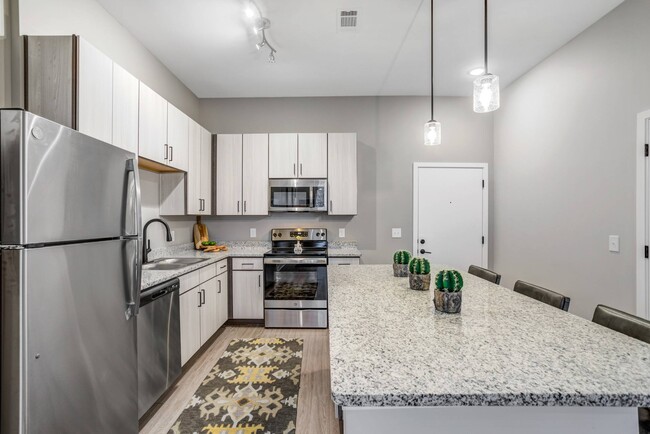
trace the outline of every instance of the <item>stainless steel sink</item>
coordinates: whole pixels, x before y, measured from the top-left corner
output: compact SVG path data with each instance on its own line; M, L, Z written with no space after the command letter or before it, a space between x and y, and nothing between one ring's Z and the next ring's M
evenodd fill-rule
M159 258L142 266L142 270L174 270L182 268L208 260L204 258Z

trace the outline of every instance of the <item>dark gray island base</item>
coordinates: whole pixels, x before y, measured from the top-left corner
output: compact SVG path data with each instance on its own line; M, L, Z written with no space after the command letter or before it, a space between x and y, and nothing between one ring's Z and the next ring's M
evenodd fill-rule
M455 315L434 312L432 291L421 292L408 289L408 279L393 277L390 265L362 265L329 269L330 357L333 401L342 408L346 434L411 432L426 433L638 433L637 406L650 406L650 346L575 316L464 273L462 313ZM443 267L433 265L432 274Z

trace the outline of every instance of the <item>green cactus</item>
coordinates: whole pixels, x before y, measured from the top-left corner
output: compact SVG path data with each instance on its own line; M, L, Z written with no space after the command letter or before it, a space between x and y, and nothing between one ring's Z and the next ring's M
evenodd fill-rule
M409 270L411 274L425 275L430 273L430 264L428 260L424 258L413 258L409 263Z
M435 286L437 290L444 292L460 292L463 287L463 281L462 276L459 271L453 270L443 270L436 274L435 281Z
M411 254L409 251L403 250L399 250L394 253L393 260L394 264L407 264L410 262L411 258Z

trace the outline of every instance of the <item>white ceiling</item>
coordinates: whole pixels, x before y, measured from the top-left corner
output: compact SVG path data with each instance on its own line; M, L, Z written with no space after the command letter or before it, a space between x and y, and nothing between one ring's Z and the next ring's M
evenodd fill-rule
M129 30L199 97L274 97L372 95L427 95L429 90L429 0L257 0L260 11L273 22L266 38L278 49L276 64L268 64L268 50L257 51L254 44L258 41L243 13L245 0L97 0ZM498 74L504 87L559 48L622 2L617 0L494 0L490 4L490 72ZM435 55L436 95L470 95L472 78L466 72L482 64L482 34L483 0L436 0ZM338 9L356 9L360 11L359 26L357 32L336 32Z

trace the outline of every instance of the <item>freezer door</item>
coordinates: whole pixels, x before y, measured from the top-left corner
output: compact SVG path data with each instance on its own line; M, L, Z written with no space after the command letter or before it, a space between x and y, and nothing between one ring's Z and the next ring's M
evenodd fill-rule
M138 433L138 420L136 334L136 320L128 311L129 304L134 302L134 279L131 271L134 257L137 253L137 240L112 240L23 250L26 341L24 357L26 390L25 409L26 433Z
M137 224L137 165L133 154L27 112L16 110L0 110L0 215L1 221L0 245L17 245L51 243L110 238L128 235L137 235L139 228Z

